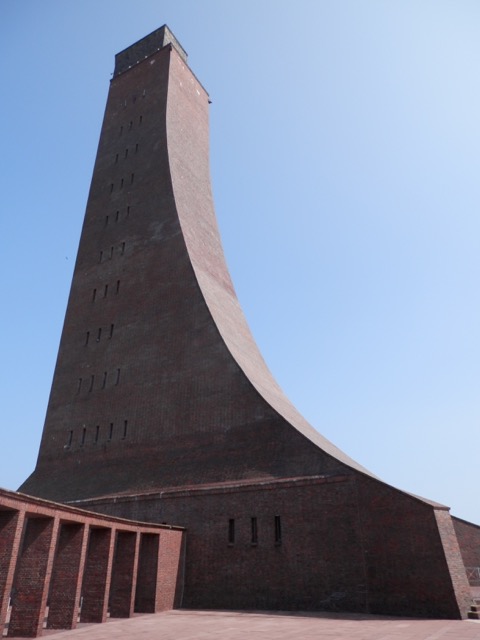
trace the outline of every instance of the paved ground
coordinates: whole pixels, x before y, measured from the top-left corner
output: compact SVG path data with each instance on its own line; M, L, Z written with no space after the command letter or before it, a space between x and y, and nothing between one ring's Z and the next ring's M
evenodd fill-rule
M421 620L349 614L337 615L329 614L218 612L177 610L159 614L146 614L123 620L111 620L105 624L81 625L77 630L54 632L54 640L248 640L480 640L480 621Z

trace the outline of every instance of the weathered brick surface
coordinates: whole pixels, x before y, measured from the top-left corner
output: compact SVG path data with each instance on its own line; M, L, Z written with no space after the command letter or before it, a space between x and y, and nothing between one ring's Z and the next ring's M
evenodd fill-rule
M111 558L114 540L117 535L117 555L113 577L112 610L118 617L131 615L137 579L137 541L140 536L156 539L165 531L167 543L165 547L167 561L162 563L161 570L158 561L158 548L144 547L143 563L153 568L149 595L153 603L162 601L164 610L178 596L172 595L172 585L176 585L180 571L174 564L174 559L182 560L175 552L176 547L180 548L183 531L177 527L141 523L93 513L0 489L0 610L2 615L0 628L3 632L11 592L12 606L8 636L34 636L40 633L47 612L47 628L71 629L76 627L81 592L83 597L82 619L99 622L104 621L106 612L106 599L111 583ZM87 541L90 537L89 553L86 560ZM165 581L165 594L158 593L163 587Z
M480 568L480 526L474 524L458 518L454 517L452 519L456 535L459 545L464 564L468 567L476 567Z
M25 522L25 528L23 541L16 569L12 601L12 609L8 632L12 636L35 637L41 633L48 593L49 582L58 528L58 518L34 517L29 516Z
M80 523L63 523L61 527L54 562L50 590L48 622L48 628L57 629L71 629L76 628L79 608L81 587L89 529L87 525Z
M149 570L140 549L137 608L154 610L172 606L183 587L185 606L234 608L325 609L455 617L465 614L465 587L448 513L437 506L385 485L315 431L292 406L270 374L250 334L228 274L213 209L208 162L208 95L173 45L157 49L164 34L157 32L119 54L116 75L112 78L37 466L22 488L30 493L138 519L188 526L185 578L175 570L181 550L180 539L161 531L157 570L166 572L164 592L158 598L153 587L159 576ZM87 561L86 583L111 558L112 546L97 533ZM105 595L99 594L100 606L93 617L105 618ZM152 536L143 540L144 549L157 544ZM84 602L85 616L92 605Z
M110 613L111 617L129 617L133 614L134 608L134 599L136 583L136 577L138 562L138 552L139 534L131 532L118 532L117 537L113 562L111 587L110 592Z

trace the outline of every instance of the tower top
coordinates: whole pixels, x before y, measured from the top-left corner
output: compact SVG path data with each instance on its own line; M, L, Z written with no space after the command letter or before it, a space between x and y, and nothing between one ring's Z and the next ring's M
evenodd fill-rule
M166 24L159 28L122 51L115 55L115 64L114 77L126 71L157 51L169 44L173 46L186 63L188 55Z

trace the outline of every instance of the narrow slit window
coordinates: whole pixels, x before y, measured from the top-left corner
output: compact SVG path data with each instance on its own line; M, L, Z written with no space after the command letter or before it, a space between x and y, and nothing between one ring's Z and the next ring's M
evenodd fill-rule
M85 443L86 437L86 429L85 426L82 430L81 445L82 447Z
M103 258L103 251L100 251L99 262L100 263L102 262Z
M131 130L133 126L133 121L130 121L129 126L129 130Z
M82 384L82 379L81 376L78 380L77 392L78 394L81 390Z
M143 115L140 115L139 118L139 123L141 126L143 119Z
M108 440L111 441L113 437L113 423L110 423L109 427L109 431Z
M97 289L95 287L93 290L92 298L92 302L94 302L96 298Z
M117 280L116 285L116 294L120 293L119 292L120 286L120 280Z
M102 328L99 328L97 334L97 336L96 341L99 342L101 338Z
M110 329L109 338L111 339L113 336L114 328L114 324L112 324L110 325Z
M129 157L128 156L128 151L129 151L127 147L125 150L125 158Z
M107 381L107 372L104 372L102 384L102 389L105 389Z
M128 425L128 421L126 420L124 420L123 433L122 439L126 439L127 435Z
M282 541L281 519L280 516L276 515L274 519L274 525L275 543L276 545L280 545Z
M138 153L139 145L137 142L135 148L135 153Z
M117 369L116 380L115 385L118 385L120 381L120 370L119 368Z
M108 285L107 283L104 287L104 298L106 298L108 294Z
M121 136L123 133L123 126L124 125L120 126L120 132L119 132Z
M251 544L255 546L258 542L258 535L257 518L252 516L251 521Z
M228 524L228 544L233 545L235 541L235 520L233 519L229 519Z
M115 163L118 163L119 154L117 153L115 157Z
M124 180L122 177L120 185L120 189L123 189L124 184Z
M131 184L133 184L134 180L134 173L132 173L131 176Z
M69 447L71 447L73 439L73 430L70 430L69 433L67 444L66 446Z
M105 226L107 226L109 222L109 217L110 216L106 215L105 220Z
M112 193L114 188L114 183L111 183L110 186L110 193Z
M114 258L113 257L113 254L114 248L113 245L110 249L110 259Z
M124 255L125 249L125 243L124 241L121 245L121 255Z
M99 437L100 426L98 425L96 425L95 434L94 442L97 443L98 443Z
M130 206L127 206L127 217L129 217L130 211Z
M115 216L115 221L118 222L119 218L119 213L120 213L117 209Z
M85 346L88 345L90 336L90 332L88 330L86 333Z
M92 373L90 383L89 392L91 392L93 391L94 383L95 376Z

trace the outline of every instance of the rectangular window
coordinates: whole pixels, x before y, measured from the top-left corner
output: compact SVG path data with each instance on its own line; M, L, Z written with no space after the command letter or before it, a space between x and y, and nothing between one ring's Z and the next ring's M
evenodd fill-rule
M120 369L117 369L117 373L115 385L118 385L120 380Z
M139 152L138 151L139 145L137 142L135 148L135 153Z
M120 286L120 280L117 280L116 287L116 294L120 293L119 292Z
M143 120L143 116L141 115L140 114L139 120L139 124L141 125Z
M96 341L99 342L101 338L102 329L100 328L99 327L97 334L97 336Z
M86 336L85 345L88 345L89 341L90 333L88 330L86 333Z
M104 287L104 296L102 297L106 298L108 293L108 285L107 283Z
M252 516L251 521L251 544L255 546L258 542L257 518Z
M120 128L120 132L119 132L121 136L123 132L123 124Z
M274 521L275 545L280 545L282 541L281 520L280 516L275 516Z
M131 130L133 126L133 121L130 121L129 125L129 129Z
M125 243L124 241L121 245L120 250L121 248L121 255L124 255L125 249Z
M103 257L103 251L100 251L99 261L101 264Z
M118 222L119 218L119 212L117 209L115 217L115 221Z
M81 390L82 383L82 379L81 376L78 380L77 392L78 394Z
M107 381L107 372L104 372L104 374L102 384L102 389L105 389Z
M109 428L109 433L108 440L111 441L113 437L113 423L110 423Z
M86 428L84 427L82 431L81 444L82 447L85 443L86 435Z
M120 189L123 189L124 184L124 180L122 177L120 184Z
M105 226L107 226L109 221L109 216L107 215L105 219Z
M114 188L114 184L112 182L110 185L110 194L112 193Z
M91 378L89 390L89 392L92 392L94 385L94 379L95 377L92 373Z
M128 156L128 148L126 148L125 151L125 158L129 157Z
M68 439L66 447L71 447L73 438L73 430L70 430Z
M133 184L134 180L134 173L132 173L131 176L131 184Z
M109 338L111 339L113 335L114 329L114 324L112 324L110 325L110 329Z
M95 289L93 289L92 300L92 302L94 302L96 298L96 296L97 290Z
M130 211L130 206L127 206L127 217L129 217Z
M127 436L128 424L128 421L126 420L124 420L123 436L122 436L124 440Z
M96 427L95 433L95 437L94 442L97 443L98 443L99 437L100 426L98 424Z
M233 519L229 519L228 524L228 543L229 545L233 545L235 541L235 520Z
M115 163L118 163L119 154L117 153L115 157Z
M110 259L114 258L113 257L113 254L114 248L113 245L110 250Z

